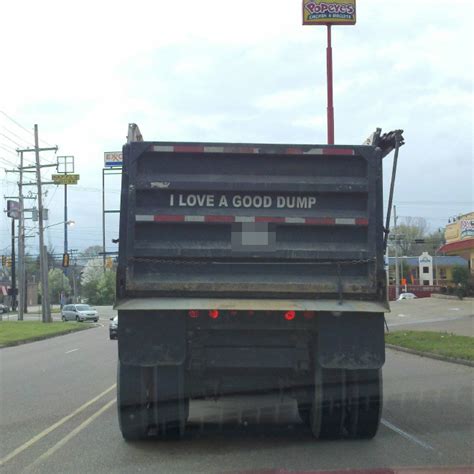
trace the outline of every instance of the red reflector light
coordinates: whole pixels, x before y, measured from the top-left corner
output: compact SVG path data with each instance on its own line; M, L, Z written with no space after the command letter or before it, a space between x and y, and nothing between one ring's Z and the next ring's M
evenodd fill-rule
M189 317L194 319L199 317L199 311L195 310L190 310L189 309L188 314Z
M219 316L219 311L217 310L210 310L209 313L209 317L213 319L217 319Z
M292 321L291 320L295 319L296 315L296 312L294 311L288 311L284 314L284 318L288 321Z
M253 310L249 310L248 313L249 316L253 316L255 313L255 311Z
M238 313L238 311L236 310L231 310L230 313L231 316L236 316Z
M315 312L313 311L304 311L303 314L304 318L310 320L308 319L313 319L315 316Z

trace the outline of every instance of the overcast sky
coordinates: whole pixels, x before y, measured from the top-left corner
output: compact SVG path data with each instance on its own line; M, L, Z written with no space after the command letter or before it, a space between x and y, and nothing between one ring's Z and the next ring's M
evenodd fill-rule
M16 176L3 172L19 162L14 149L33 145L32 125L39 123L41 146L59 145L59 155L75 155L81 185L69 188L69 217L77 222L69 234L69 247L79 249L101 242L101 175L103 152L122 149L129 121L138 123L145 140L326 143L325 27L301 26L301 0L179 1L86 1L79 2L19 0L3 4L0 37L3 65L0 80L0 181L3 195L17 195ZM378 125L386 131L397 128L405 129L406 145L401 152L395 199L400 216L424 216L433 230L444 226L450 216L473 210L472 114L473 0L357 0L357 25L333 28L336 144L360 144ZM49 225L63 221L63 189L49 186L46 202L50 210ZM9 220L2 214L0 221L0 252L9 249ZM47 242L62 252L62 226L47 229ZM107 200L109 208L117 205L119 181L111 179ZM117 236L116 221L108 219L107 241ZM29 239L29 252L38 253L37 239ZM392 161L386 158L385 172L387 183ZM44 162L55 160L54 153L43 153Z

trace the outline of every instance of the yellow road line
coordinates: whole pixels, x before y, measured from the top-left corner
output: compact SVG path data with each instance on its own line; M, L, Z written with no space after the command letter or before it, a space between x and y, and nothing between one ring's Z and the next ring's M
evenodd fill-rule
M79 433L116 402L116 399L113 399L79 425L58 442L40 456L31 464L23 471L25 472L29 471L48 458L69 441L75 436Z
M54 430L66 422L76 415L83 411L91 405L111 391L116 388L116 384L113 385L95 397L84 404L73 412L63 418L35 436L25 443L17 448L2 459L0 459L0 467L13 458L40 440L46 436Z

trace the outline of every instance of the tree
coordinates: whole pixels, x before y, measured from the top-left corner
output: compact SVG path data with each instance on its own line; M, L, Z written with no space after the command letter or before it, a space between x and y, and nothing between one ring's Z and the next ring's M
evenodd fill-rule
M115 297L115 271L111 270L104 271L102 258L93 258L88 261L82 273L81 283L82 285L82 294L87 298L88 304L105 305L113 304Z
M71 287L68 278L66 277L61 269L56 268L49 270L48 274L48 278L49 294L51 303L56 304L60 304L60 297L62 291L66 294L71 294ZM42 295L42 289L40 284L39 291Z
M102 274L98 282L97 287L96 295L97 301L93 304L106 305L110 305L114 303L115 299L115 283L116 273L113 271L109 270Z
M456 286L455 292L459 298L465 297L468 292L470 276L470 272L467 267L463 267L459 265L453 266L452 273L453 282Z
M421 254L422 252L418 253L417 245L415 241L425 239L427 234L428 226L426 221L424 218L412 217L406 217L402 219L402 223L398 225L396 229L392 229L392 233L400 236L398 240L399 242L399 251L401 256L412 256Z
M86 297L90 303L95 299L99 280L103 274L103 263L101 258L97 257L89 260L85 266L82 272L81 282L82 290L82 295Z
M453 283L454 283L459 286L466 287L469 281L470 273L468 268L458 265L457 265L453 267L452 271L452 275Z
M100 252L102 252L102 246L98 245L93 245L95 246L90 246L81 252L81 256L86 257L95 257L99 256Z

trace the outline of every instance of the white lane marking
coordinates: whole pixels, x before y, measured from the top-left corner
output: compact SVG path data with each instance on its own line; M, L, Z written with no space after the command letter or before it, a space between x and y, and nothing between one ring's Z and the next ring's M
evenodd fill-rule
M454 311L460 311L460 308L449 308L449 310Z
M82 423L70 432L63 438L40 456L31 464L26 468L24 472L30 471L43 461L50 457L53 454L84 429L109 408L116 402L116 399L113 399L92 415L88 418Z
M78 351L77 347L76 349L73 349L65 352L65 354L68 354L73 352Z
M406 439L428 450L434 450L434 448L430 445L419 439L413 435L410 434L397 427L388 421L384 419L382 419L380 423L400 435Z
M98 400L111 391L116 388L116 384L113 385L92 399L87 402L70 414L66 416L46 429L41 432L22 445L17 448L2 459L0 459L0 467L7 462L43 438L60 426L76 415L83 411Z
M401 318L404 318L408 316L404 314L403 314L398 314L397 316Z

